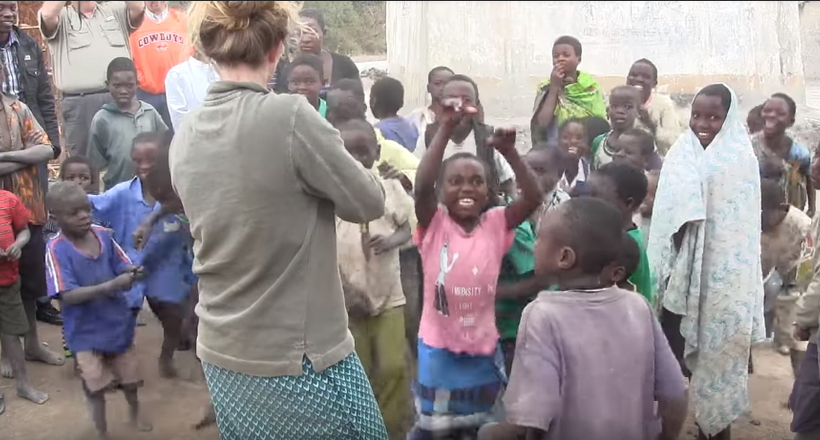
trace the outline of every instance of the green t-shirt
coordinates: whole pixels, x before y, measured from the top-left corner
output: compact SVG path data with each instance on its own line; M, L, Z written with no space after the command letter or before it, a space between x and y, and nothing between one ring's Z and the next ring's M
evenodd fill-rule
M318 111L323 118L326 118L327 112L327 104L325 100L320 98L319 100L319 104Z
M637 292L646 298L649 303L654 305L654 287L642 234L640 228L635 228L628 231L628 235L636 241L640 250L640 260L637 269L627 280L636 287Z
M536 237L530 221L523 221L515 230L515 237L512 245L505 255L502 264L498 284L507 284L519 282L534 276L535 259L534 254L534 248ZM501 339L516 339L518 328L523 311L526 306L539 292L535 291L530 299L526 300L500 299L496 300L496 322Z

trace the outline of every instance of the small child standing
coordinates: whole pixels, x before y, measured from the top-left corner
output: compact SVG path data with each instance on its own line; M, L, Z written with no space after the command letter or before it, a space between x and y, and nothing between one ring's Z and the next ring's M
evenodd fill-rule
M370 110L379 121L376 126L385 138L397 142L411 152L415 150L419 135L417 128L407 120L397 114L404 105L404 88L399 80L389 77L385 77L376 81L373 85L370 92Z
M175 378L177 373L173 363L174 352L179 348L182 335L182 326L186 311L186 302L190 296L193 275L192 240L187 221L183 214L182 204L172 186L168 158L171 135L167 133L158 153L156 163L145 178L145 187L162 207L161 214L154 224L151 232L142 250L141 260L146 276L144 282L145 287L144 294L151 309L160 321L164 335L159 362L160 376L164 378Z
M647 180L644 172L628 163L617 163L613 162L605 165L593 172L588 183L590 196L601 199L618 208L622 215L621 223L625 232L633 238L641 249L641 256L638 268L628 280L635 286L638 293L644 297L650 304L654 304L654 288L641 230L634 224L633 215L639 208L647 194Z
M144 180L156 163L159 150L164 138L163 133L140 133L134 138L130 152L130 157L137 172L136 176L125 182L120 183L108 189L102 194L88 196L93 208L93 217L111 226L113 239L125 250L131 261L137 264L141 261L141 256L132 237L137 228L148 215L158 209L159 205L144 184ZM143 283L138 283L128 295L129 301L134 309L141 309L143 304Z
M356 342L356 350L367 374L383 416L390 439L401 438L406 434L407 406L409 399L409 383L405 345L404 307L406 303L401 284L399 260L399 248L411 239L410 218L413 214L413 202L397 179L382 179L385 195L385 213L383 217L365 224L354 224L338 219L336 230L338 261L349 319L349 327ZM351 120L337 125L347 151L367 169L372 170L378 155L378 144L373 127L366 120Z
M51 214L59 224L61 232L48 242L46 260L49 294L60 301L65 323L66 338L75 355L91 413L99 439L108 439L105 409L105 392L117 387L123 391L129 406L131 423L140 431L151 431L151 425L141 420L137 392L142 383L137 372L138 367L134 349L135 320L124 295L141 273L141 268L132 265L126 254L104 228L91 224L91 207L87 196L80 186L73 182L65 181L54 183L47 196Z
M657 156L655 149L655 138L647 132L641 129L634 128L626 131L620 136L620 149L613 158L614 162L625 162L645 171L648 183L648 189L647 194L639 209L633 216L633 221L640 229L644 239L644 247L648 238L651 221L651 212L653 207L655 192L659 175L659 171L653 169L652 164Z
M607 116L611 125L611 131L592 140L591 156L593 169L596 169L612 161L615 155L620 149L620 136L630 129L634 128L638 115L638 110L640 106L640 92L635 87L625 85L614 87L609 96L609 105L607 109Z
M135 168L130 156L134 139L139 133L164 131L168 129L157 110L149 104L136 99L137 79L136 67L131 59L120 57L111 61L107 69L107 83L113 102L106 104L94 116L91 123L89 137L89 151L97 169L106 171L102 180L107 190L119 183L131 180L135 174Z
M555 439L569 440L584 439L672 440L677 438L687 415L687 393L684 379L651 306L638 296L612 285L612 268L621 255L624 243L620 212L608 203L588 197L572 199L547 215L542 223L536 250L536 272L557 284L561 291L542 294L527 307L522 318L516 355L508 388L504 397L508 423L485 426L478 437L482 440Z
M415 208L419 226L416 238L423 265L424 298L418 344L418 381L416 387L417 423L410 438L418 439L475 437L480 426L493 420L495 406L505 383L503 360L499 349L494 306L502 258L514 240L514 229L531 215L543 200L537 183L515 150L515 129L497 129L487 141L487 145L502 154L513 170L522 195L507 207L491 208L487 166L474 154L456 153L442 163L449 140L463 118L479 109L457 98L444 100L439 127L422 159L417 175Z
M29 212L21 200L10 191L0 190L0 342L9 361L16 382L17 396L38 404L43 404L49 399L48 395L36 389L29 383L26 368L26 360L21 339L29 331L29 325L22 299L20 289L19 261L22 249L29 241L31 234L28 228ZM4 413L6 408L3 394L0 390L0 414Z
M287 66L287 75L288 89L290 93L299 94L305 97L312 106L319 112L322 117L326 117L327 113L327 104L320 96L324 82L323 74L324 72L323 61L319 56L312 54L301 54L294 58Z
M767 331L773 330L775 349L786 356L796 349L796 342L792 335L792 324L795 320L795 305L800 296L799 288L796 281L796 269L807 248L806 243L810 242L811 219L799 209L787 203L785 194L778 181L762 178L761 183L762 234L761 241L761 259L763 276L767 276L771 270L775 270L784 282L783 289L786 295L780 295L775 299L773 311L766 313Z
M535 176L536 180L543 195L543 203L530 218L533 228L533 233L537 234L541 219L547 212L556 208L562 203L572 198L559 184L565 175L564 164L567 155L556 147L547 149L532 149L525 154L523 159Z

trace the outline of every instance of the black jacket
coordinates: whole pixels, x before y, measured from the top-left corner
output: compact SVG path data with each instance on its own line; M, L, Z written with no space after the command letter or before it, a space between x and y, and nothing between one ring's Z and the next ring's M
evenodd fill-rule
M58 119L56 112L55 99L53 94L49 76L45 66L43 53L36 40L15 26L14 30L19 42L17 53L17 61L20 77L20 86L23 96L23 101L30 109L38 122L46 132L55 150L55 158L61 154Z
M61 153L59 127L54 96L52 90L49 76L45 66L43 52L35 39L15 26L14 30L19 42L17 53L17 64L20 77L19 85L23 96L22 100L29 108L37 121L47 134L54 150L54 158L58 158ZM46 193L48 185L48 164L43 164L39 168L39 174L41 186Z

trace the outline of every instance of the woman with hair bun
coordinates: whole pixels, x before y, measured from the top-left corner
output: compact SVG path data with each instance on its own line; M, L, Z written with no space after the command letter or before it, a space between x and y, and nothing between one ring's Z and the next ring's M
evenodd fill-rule
M388 440L384 424L364 370L354 351L337 265L335 231L336 218L362 225L383 216L384 196L379 181L347 152L337 131L300 95L277 95L267 90L267 83L281 57L296 11L290 1L192 1L189 12L190 35L195 47L213 63L221 79L211 85L203 106L191 112L182 122L171 147L169 161L174 186L183 202L195 244L194 272L199 278L200 301L195 310L200 320L197 348L211 395L222 440L281 439Z

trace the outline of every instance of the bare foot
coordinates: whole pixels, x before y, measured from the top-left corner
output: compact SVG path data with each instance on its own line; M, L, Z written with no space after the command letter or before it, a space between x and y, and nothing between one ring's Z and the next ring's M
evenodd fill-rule
M18 396L22 398L30 401L37 404L43 404L49 400L49 396L47 394L40 391L32 387L31 385L26 384L24 385L18 386L17 392Z
M11 366L10 362L5 356L0 359L0 375L4 378L11 379L14 377L13 370Z
M25 353L26 359L28 361L45 363L46 364L56 366L61 366L65 363L64 358L40 345L39 345L32 349L27 349Z
M172 359L159 359L159 373L161 378L170 379L175 378L179 375L175 367Z
M130 422L133 428L140 432L150 432L153 428L152 424L140 418L135 419Z

